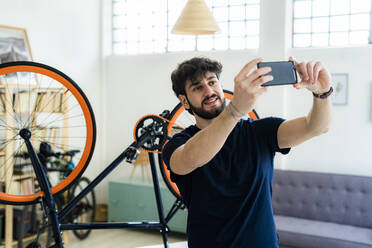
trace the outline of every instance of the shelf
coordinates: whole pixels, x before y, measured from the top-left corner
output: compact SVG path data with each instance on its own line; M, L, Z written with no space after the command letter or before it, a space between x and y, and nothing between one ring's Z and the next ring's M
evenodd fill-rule
M19 114L23 115L27 115L35 113L35 114L48 113L61 114L65 114L61 111L34 111L34 110L31 112L15 112L12 114L16 114L20 115ZM0 116L4 115L4 116L8 113L4 112L0 112Z
M35 178L35 176L33 175L16 175L11 178L15 181L31 178ZM1 179L0 182L1 183L5 181Z
M30 112L14 112L14 114L30 115L31 114L47 113L52 113L63 114L63 112L59 111L37 111L33 110Z
M45 115L51 114L53 116L58 117L62 114L64 117L60 123L62 127L68 126L67 115L66 111L68 110L69 103L67 100L68 89L61 84L61 88L49 83L49 88L47 84L40 84L37 77L33 78L30 84L25 85L25 81L19 81L23 84L18 84L10 78L7 84L1 84L4 78L0 77L0 117L3 121L5 126L15 127L14 122L18 117L22 118L26 115L30 115L29 121L33 125L37 126L37 118L41 118ZM20 192L30 184L27 183L34 181L35 175L27 170L23 170L24 173L31 173L27 174L12 175L12 170L6 170L5 165L2 170L2 179L0 179L0 186L15 181L14 186L14 192ZM13 220L13 205L0 205L0 209L5 209L5 215L9 218L4 218L4 224L3 228L5 231L3 243L0 244L0 248L5 247L11 247L18 244L18 240L12 240L13 231L11 227ZM37 134L44 139L50 140L58 134L68 138L68 128L60 131L56 131L57 127L53 127L50 124L48 129L35 129L34 134ZM13 145L0 147L0 159L6 162L5 159L12 159L16 147ZM13 128L9 129L2 129L8 139L13 136ZM30 242L37 236L33 235L23 239L24 242ZM60 141L63 147L69 142L67 138ZM31 136L31 139L36 147L37 142ZM29 191L23 190L28 194Z
M37 114L42 113L46 113L61 114L65 114L61 111L34 111L32 112Z
M0 84L0 89L15 88L19 88L34 89L32 90L39 88L39 85L33 85L29 84L25 85L21 84Z
M34 84L0 84L0 89L14 88L31 89L33 91L37 89L38 90L60 90L64 88L65 87L49 87L41 86L38 84L32 85Z

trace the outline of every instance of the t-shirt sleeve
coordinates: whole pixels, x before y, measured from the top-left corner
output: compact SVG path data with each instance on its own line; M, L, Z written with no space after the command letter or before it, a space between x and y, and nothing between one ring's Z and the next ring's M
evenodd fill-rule
M264 118L254 121L253 124L256 128L260 137L264 137L264 139L270 147L270 148L273 153L278 152L282 153L283 154L288 154L290 150L290 148L286 148L280 149L278 145L278 141L277 136L278 129L281 124L281 123L285 121L285 119L276 117L266 117L268 118Z
M172 138L164 147L162 151L162 158L165 163L167 167L170 172L171 180L174 182L176 182L181 176L172 172L172 171L170 168L170 159L174 151L179 147L186 143L186 141L190 138L186 136L188 135L182 134L177 134L172 137Z

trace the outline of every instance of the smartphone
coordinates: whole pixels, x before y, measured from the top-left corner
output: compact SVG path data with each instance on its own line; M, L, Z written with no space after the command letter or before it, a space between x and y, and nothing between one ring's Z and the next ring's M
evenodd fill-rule
M262 62L257 64L257 68L266 67L271 67L271 71L264 75L272 75L274 79L273 80L266 83L262 84L262 86L268 86L283 85L296 84L297 82L297 74L295 64L293 61L278 61L276 62Z

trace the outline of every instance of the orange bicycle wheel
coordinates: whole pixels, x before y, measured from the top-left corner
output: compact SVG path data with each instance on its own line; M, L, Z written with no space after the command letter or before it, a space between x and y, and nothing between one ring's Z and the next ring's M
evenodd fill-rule
M33 62L13 62L0 64L0 197L0 201L7 204L25 204L34 202L43 195L39 188L33 168L27 155L27 149L24 141L19 134L20 129L27 129L31 131L31 141L36 152L40 151L39 147L42 142L48 142L55 152L65 152L71 150L77 150L81 151L74 157L73 162L75 166L72 172L65 178L60 178L58 174L48 173L52 193L56 194L65 190L84 172L93 154L96 137L96 126L93 111L87 98L83 92L75 82L63 73L49 66ZM68 163L53 160L42 166L63 167Z
M168 132L168 136L171 137L175 134L181 131L191 125L195 125L195 120L193 116L186 111L180 102L172 111L169 117ZM180 192L176 184L170 180L170 173L167 167L162 158L162 154L159 154L158 158L160 170L163 178L168 188L173 194L177 199L182 199ZM226 99L227 104L232 99L233 95L232 91L224 90L224 94ZM259 119L259 117L255 110L253 110L249 113L249 117L255 120Z

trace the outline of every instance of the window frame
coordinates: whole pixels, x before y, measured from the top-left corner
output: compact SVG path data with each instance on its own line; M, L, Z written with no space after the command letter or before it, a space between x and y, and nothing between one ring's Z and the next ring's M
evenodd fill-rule
M122 1L118 0L111 0L111 22L111 53L115 55L130 55L153 54L160 54L176 52L182 52L186 51L190 52L213 51L242 50L255 50L259 48L260 30L260 16L261 0L250 2L247 0L241 0L241 3L233 4L227 3L223 5L214 5L214 0L209 0L208 5L213 14L215 8L223 8L227 13L227 20L222 22L216 21L219 25L223 23L227 26L227 33L222 35L221 32L211 35L195 36L185 35L177 35L182 42L185 40L194 40L194 45L192 50L190 45L189 48L184 50L175 49L171 49L170 45L172 41L176 42L173 35L170 34L171 26L169 18L169 12L172 11L169 7L169 0L162 0L166 2L166 11L161 11L162 13L166 13L166 23L164 39L161 39L164 44L164 49L157 49L153 47L150 52L142 52L139 43L143 42L139 37L136 41L138 47L136 52L129 52L128 47L128 39L119 42L115 36L117 30L128 30L127 26L122 28L115 27L115 19L119 16L126 16L126 13L120 14L121 15L115 14L115 3L119 3L121 2L126 3L127 0ZM230 7L235 7L240 6L244 8L244 19L235 20L231 20L230 15ZM241 22L244 26L243 36L231 36L231 23L235 22ZM247 6L258 6L258 17L253 19L247 17ZM200 42L207 39L213 42L213 48L209 49L202 49ZM222 48L223 49L216 48L215 41L217 39L227 39L227 46ZM240 46L240 48L233 48L231 44L233 38L243 40L244 46ZM257 26L256 33L251 35L246 28L250 21L252 26L253 25ZM115 48L117 44L122 44L125 46L124 53ZM154 43L154 39L152 39L151 43ZM251 43L246 39L251 39ZM162 25L161 29L165 27Z
M370 10L365 12L352 13L350 8L348 14L340 14L332 15L331 12L332 8L331 4L331 0L329 0L329 10L328 15L324 16L316 16L314 17L313 12L313 4L314 0L291 0L292 4L291 6L292 10L291 27L291 48L295 49L300 48L318 48L341 47L352 47L364 45L372 44L372 0L370 0ZM355 30L350 28L350 20L352 16L357 14L369 14L370 18L369 19L369 30ZM331 31L331 17L336 17L338 16L347 16L348 18L349 26L346 31ZM295 17L295 2L311 2L311 13L309 17ZM328 32L313 32L312 24L314 18L319 18L324 17L328 18ZM366 43L356 44L350 43L350 33L356 31L367 31L369 34L369 36ZM338 33L342 32L347 32L348 36L348 40L347 44L341 45L331 45L331 34ZM310 31L302 33L295 33L295 20L300 20L303 19L310 20ZM328 34L328 40L327 45L321 46L313 46L313 34ZM295 34L305 34L310 35L310 40L308 46L295 46ZM353 0L348 0L350 5Z

